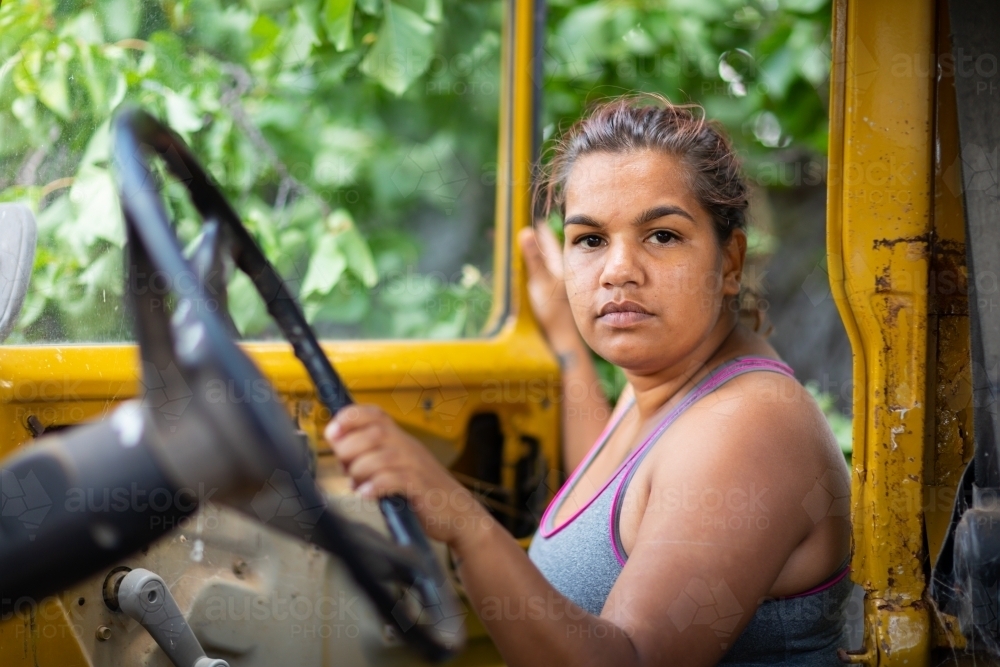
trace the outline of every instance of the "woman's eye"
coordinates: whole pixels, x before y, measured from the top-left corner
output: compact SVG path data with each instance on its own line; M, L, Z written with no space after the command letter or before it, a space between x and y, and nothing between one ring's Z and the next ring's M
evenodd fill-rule
M657 243L662 244L666 244L677 239L677 235L672 232L663 230L659 230L653 233L652 237Z
M576 243L588 248L596 248L600 246L602 242L601 238L597 236L593 235L587 235L577 239Z

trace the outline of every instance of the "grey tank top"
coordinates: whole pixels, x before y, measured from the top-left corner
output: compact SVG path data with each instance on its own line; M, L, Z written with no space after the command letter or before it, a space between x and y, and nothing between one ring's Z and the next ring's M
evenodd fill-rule
M679 416L693 404L732 378L751 371L771 371L793 376L792 370L782 362L760 357L743 357L725 363L700 382L661 422L645 441L632 452L595 495L560 526L553 526L554 517L560 504L595 457L630 406L620 410L549 505L527 554L553 587L590 614L599 615L627 559L618 530L618 522L627 486L650 448ZM699 607L699 591L685 591L684 595L693 596L690 605L680 605L671 618L678 626L708 622L727 651L720 665L841 666L836 649L845 645L844 632L846 609L853 588L846 560L840 569L824 582L810 590L793 596L762 600L750 622L737 637L730 636L740 616L723 613L726 591L702 591L713 599L718 613L708 618L700 614L683 612Z

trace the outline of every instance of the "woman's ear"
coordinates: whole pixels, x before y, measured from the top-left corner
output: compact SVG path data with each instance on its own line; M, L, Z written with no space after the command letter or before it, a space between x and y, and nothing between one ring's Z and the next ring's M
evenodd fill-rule
M747 246L747 235L743 229L735 229L722 249L724 257L723 272L723 293L728 296L735 296L740 293L743 268L745 261Z

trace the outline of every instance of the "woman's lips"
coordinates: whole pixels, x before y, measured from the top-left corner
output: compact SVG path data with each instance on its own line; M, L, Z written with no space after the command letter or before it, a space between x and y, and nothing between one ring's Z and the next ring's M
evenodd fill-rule
M629 327L644 321L653 317L653 315L640 305L634 302L628 301L621 302L611 302L605 303L601 309L597 319L601 322L609 326L619 328Z
M619 328L623 328L631 326L652 318L651 314L632 311L618 311L605 314L598 317L599 321L609 326Z

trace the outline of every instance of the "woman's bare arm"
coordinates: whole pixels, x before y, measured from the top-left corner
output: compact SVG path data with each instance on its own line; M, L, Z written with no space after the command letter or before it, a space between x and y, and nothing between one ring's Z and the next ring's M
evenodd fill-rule
M590 614L576 606L554 588L529 559L525 551L506 530L487 517L491 525L483 530L469 531L469 542L451 547L458 562L458 573L470 602L477 615L487 628L506 663L511 667L535 667L541 665L613 665L617 667L637 667L641 666L632 644L629 631L604 618Z
M734 382L724 396L726 411L712 405L693 409L680 426L692 447L659 461L629 560L617 581L600 616L585 613L552 588L516 542L503 529L485 517L479 528L467 531L451 546L459 561L458 572L470 600L508 664L514 667L541 665L608 665L626 667L666 664L699 667L715 664L752 618L760 600L766 596L788 557L813 525L801 503L822 471L809 440L808 420L788 416L787 408L748 394L757 388L750 382ZM709 604L719 623L695 619L696 606ZM756 415L748 426L746 414Z
M563 459L567 472L575 468L601 433L610 418L611 408L601 386L589 349L580 336L571 313L562 276L562 254L554 234L542 224L535 229L524 229L519 236L529 275L528 286L533 311L550 345L560 362L563 382Z

